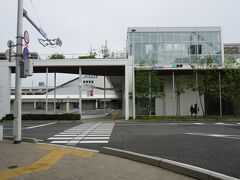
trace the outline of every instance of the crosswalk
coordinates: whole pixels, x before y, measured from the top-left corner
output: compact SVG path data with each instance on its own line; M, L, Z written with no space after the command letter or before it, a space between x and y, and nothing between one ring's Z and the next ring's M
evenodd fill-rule
M78 144L97 144L108 143L109 140L114 126L114 123L104 123L100 122L98 123L84 123L66 130L47 139L51 144L62 144L72 146L74 146Z

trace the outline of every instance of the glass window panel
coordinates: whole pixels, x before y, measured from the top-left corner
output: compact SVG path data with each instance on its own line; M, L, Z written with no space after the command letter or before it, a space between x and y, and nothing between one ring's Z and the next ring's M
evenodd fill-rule
M211 32L206 32L206 41L208 42L212 42L213 40L213 33Z
M199 55L203 54L207 54L205 52L205 43L199 43L198 46L198 53Z
M132 42L133 41L132 37L132 33L128 33L128 38L129 42Z
M222 59L221 55L218 55L214 56L214 61L215 63L220 64L222 63Z
M182 35L182 41L187 42L191 41L190 40L190 37L191 33L187 32L183 32Z
M205 32L199 32L198 35L198 41L202 42L205 41L206 37L205 36Z
M198 46L194 43L191 43L189 49L190 54L192 55L196 55L197 53L198 48L197 50Z
M166 41L172 42L173 40L173 33L171 32L167 32L166 35Z
M214 54L213 53L213 43L209 42L206 42L205 45L205 54L210 55Z
M191 63L198 63L199 61L199 57L195 55L192 55L191 58Z
M182 53L183 55L187 55L190 54L190 44L188 43L183 43L182 46Z
M162 33L158 33L158 41L161 42L165 42L166 41L165 37L165 33L161 32Z
M165 46L166 54L170 55L173 54L173 44L166 43Z
M181 42L181 33L179 32L175 32L174 35L174 41L177 42Z
M156 36L159 34L155 33L150 33L150 41L151 41L153 42L158 41L158 37Z
M182 52L182 44L180 43L174 43L173 47L174 45L174 54L181 54Z
M142 33L142 41L147 41L148 43L149 39L149 33Z
M165 55L162 55L158 56L158 64L161 65L165 64Z
M175 62L173 56L171 55L166 55L165 64L171 64Z
M182 56L180 55L175 55L174 59L175 57L175 63L182 63Z
M190 41L195 42L197 41L197 33L193 32L190 34Z
M143 59L146 63L150 63L151 59L151 52L153 48L153 47L150 43L144 42L143 43Z
M182 56L182 59L183 63L190 63L191 61L190 56L184 56L186 55Z
M220 32L213 32L213 41L216 42L220 42L220 38L221 40L220 36Z
M157 50L158 47L157 42L153 42L149 45L151 46L149 54L150 54L150 61L156 63L157 63L158 59L158 55Z
M132 34L133 36L134 41L141 41L141 33L134 33Z
M219 43L213 43L213 53L216 54L221 54L221 44Z
M135 65L138 61L139 62L143 59L142 56L142 52L143 48L142 47L142 43L140 42L135 42L134 45L134 53Z
M163 43L158 43L158 53L161 54L165 54L165 44Z

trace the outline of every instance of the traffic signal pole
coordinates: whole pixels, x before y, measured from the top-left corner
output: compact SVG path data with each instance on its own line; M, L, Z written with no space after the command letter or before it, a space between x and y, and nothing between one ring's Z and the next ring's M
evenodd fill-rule
M16 40L17 38L16 49L16 58L15 77L15 92L14 111L13 131L13 142L14 144L18 144L21 143L21 138L22 114L22 105L21 101L22 97L22 84L20 76L20 63L22 60L22 49L23 43L22 45L23 35L23 0L18 0L18 5L17 24L17 35Z

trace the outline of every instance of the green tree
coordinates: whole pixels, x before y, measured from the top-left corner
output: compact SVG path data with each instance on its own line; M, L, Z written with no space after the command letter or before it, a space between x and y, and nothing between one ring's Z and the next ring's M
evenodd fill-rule
M102 55L103 58L106 59L104 58L109 58L110 56L110 50L108 46L108 41L106 40L104 45L102 46L100 51Z
M240 65L236 61L234 58L230 58L228 59L227 59L224 65L222 80L222 96L224 100L232 104L233 105L234 115L238 115L239 114L240 100Z
M164 95L163 88L163 81L158 74L159 73L155 70L149 69L143 69L147 66L146 65L143 61L142 63L141 61L139 70L136 70L135 73L135 91L138 104L138 106L140 109L138 113L139 114L143 112L141 111L145 111L142 113L151 115L152 109L152 101L156 98L160 98Z
M196 76L197 73L197 81L196 79L193 81L189 83L189 86L195 93L197 90L198 94L200 103L203 114L206 115L208 114L208 105L209 97L211 97L216 98L218 93L219 93L218 75L218 69L219 65L215 64L212 56L206 56L205 58L201 59L199 63L191 64L192 67ZM204 105L203 105L201 97L204 95Z

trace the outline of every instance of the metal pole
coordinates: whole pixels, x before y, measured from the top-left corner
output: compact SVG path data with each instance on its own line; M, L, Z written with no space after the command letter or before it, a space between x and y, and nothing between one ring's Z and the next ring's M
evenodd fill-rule
M80 66L79 69L79 109L80 119L81 121L82 111L82 70Z
M196 104L198 104L198 88L197 90L198 86L198 77L197 70L195 75L196 75L195 79L196 77L195 81L196 83L195 87L196 85L195 89L196 87ZM200 96L200 98L201 98L201 97Z
M172 88L173 103L173 115L175 115L175 75L173 70L172 73L172 86L173 90Z
M54 73L54 112L56 115L56 73Z
M46 67L46 114L48 114L48 67Z
M15 77L15 93L14 112L13 131L13 142L14 144L18 144L21 143L21 126L22 116L21 118L22 111L21 107L22 91L22 82L20 76L20 62L22 59L22 50L23 26L23 0L18 0L18 7L17 26L17 35L16 40L17 38L16 49L16 58Z
M221 73L219 69L219 96L220 110L220 117L222 117L222 100L221 87L222 89L221 84Z

